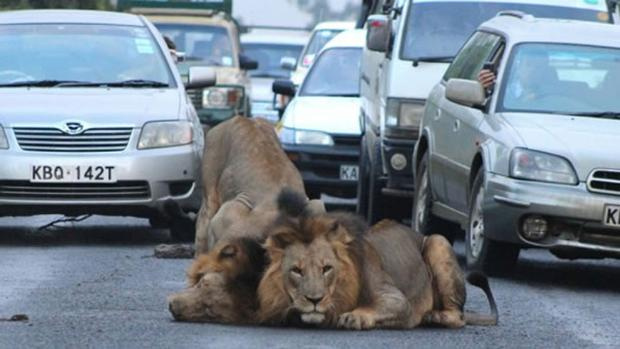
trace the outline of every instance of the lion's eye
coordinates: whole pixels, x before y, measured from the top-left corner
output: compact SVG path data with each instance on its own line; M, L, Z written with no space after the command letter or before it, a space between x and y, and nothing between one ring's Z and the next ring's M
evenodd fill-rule
M327 274L333 270L333 267L329 265L327 265L323 267L323 274Z
M298 276L302 276L303 274L303 273L301 269L297 267L294 267L290 269L290 272L295 275Z

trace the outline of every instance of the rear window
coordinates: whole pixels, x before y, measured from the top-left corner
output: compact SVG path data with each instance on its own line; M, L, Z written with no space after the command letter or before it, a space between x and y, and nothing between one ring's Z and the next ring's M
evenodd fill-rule
M410 60L415 60L427 58L444 58L448 60L456 55L460 48L480 24L493 17L500 11L509 10L518 10L532 15L536 17L569 19L600 22L609 22L609 16L607 12L584 8L543 5L493 2L481 2L444 1L440 2L425 2L412 4L406 19L406 31L401 52L401 59Z

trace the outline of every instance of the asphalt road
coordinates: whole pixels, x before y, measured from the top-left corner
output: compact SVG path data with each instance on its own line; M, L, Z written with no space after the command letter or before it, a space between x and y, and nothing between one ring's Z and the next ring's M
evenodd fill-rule
M248 348L370 348L389 347L418 348L541 348L554 347L561 348L618 347L620 343L620 262L615 260L562 262L543 251L525 251L515 275L506 279L492 279L491 284L499 304L501 325L494 327L470 327L458 330L428 328L405 331L380 331L358 332L229 326L173 322L167 310L166 296L184 287L184 273L190 260L162 260L151 257L155 244L168 241L167 231L150 229L145 220L95 217L77 224L65 224L61 230L40 232L35 228L45 224L52 218L48 217L0 219L0 319L22 313L28 315L29 322L0 322L0 348L60 348L69 347L140 348L171 347ZM487 311L484 295L476 289L468 288L468 310ZM457 243L456 250L462 254L463 246Z

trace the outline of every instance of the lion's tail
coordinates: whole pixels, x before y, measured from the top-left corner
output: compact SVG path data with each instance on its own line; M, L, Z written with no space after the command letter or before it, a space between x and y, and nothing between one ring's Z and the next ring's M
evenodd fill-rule
M467 324L483 326L494 326L498 324L498 318L499 318L497 306L489 284L488 279L482 272L476 271L472 271L467 274L467 281L471 284L483 290L487 298L491 310L491 314L481 314L469 312L465 312L465 320Z

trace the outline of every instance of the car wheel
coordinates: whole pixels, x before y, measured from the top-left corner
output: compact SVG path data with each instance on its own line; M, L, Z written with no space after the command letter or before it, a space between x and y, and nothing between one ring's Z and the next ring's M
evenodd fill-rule
M170 235L174 240L182 242L193 242L195 238L196 226L195 222L189 219L183 218L176 218L171 221L169 225Z
M424 235L438 234L442 235L452 244L454 240L456 233L459 229L457 225L433 215L432 210L432 205L433 201L432 190L428 166L428 151L423 156L418 167L415 186L414 201L412 207L412 214L411 221L412 229Z
M360 154L359 171L359 175L357 189L357 196L356 213L362 216L366 216L368 211L369 191L369 161L367 151L366 152L365 136L362 138Z
M482 207L485 193L484 184L484 170L480 168L475 178L471 191L469 202L469 216L466 234L465 244L467 265L469 269L479 270L492 275L501 275L509 272L513 270L518 259L520 249L517 245L491 240L485 236L484 225L484 215Z

